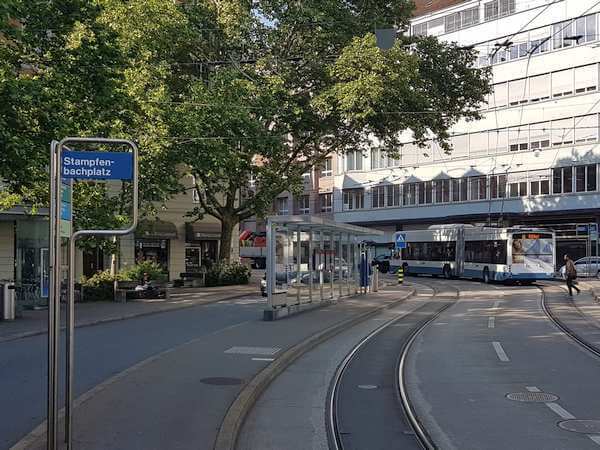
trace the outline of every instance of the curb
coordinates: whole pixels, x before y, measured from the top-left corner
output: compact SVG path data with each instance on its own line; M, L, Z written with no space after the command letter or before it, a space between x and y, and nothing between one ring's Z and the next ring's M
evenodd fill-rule
M165 313L187 309L217 303L221 301L234 300L232 299L242 298L253 294L249 293L238 294L217 299L205 301L197 304L188 304L177 307L158 310L127 314L120 316L93 320L75 325L75 328L83 328L108 323L126 320L129 319ZM0 337L0 343L8 342L45 334L47 334L47 330L46 329L40 330L25 332L4 337ZM61 331L66 329L66 326L61 326Z
M279 375L297 359L320 344L340 333L387 309L393 307L409 298L415 294L416 289L411 288L406 295L399 299L386 305L376 307L366 312L340 322L310 336L303 341L286 350L283 354L252 378L239 394L229 408L221 424L215 441L214 450L235 450L238 436L246 417L258 399L275 378Z

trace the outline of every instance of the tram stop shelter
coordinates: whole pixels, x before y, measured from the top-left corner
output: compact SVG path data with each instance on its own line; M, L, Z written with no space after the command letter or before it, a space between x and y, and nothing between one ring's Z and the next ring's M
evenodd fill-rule
M383 235L382 231L341 223L337 223L320 217L291 215L268 217L267 232L266 288L268 301L264 314L264 320L275 320L299 312L332 303L341 298L367 292L370 257L370 241L364 240L370 237Z

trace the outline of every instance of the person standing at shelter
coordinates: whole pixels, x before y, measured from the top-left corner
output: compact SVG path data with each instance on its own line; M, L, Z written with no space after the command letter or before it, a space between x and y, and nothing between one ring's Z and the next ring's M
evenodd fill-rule
M577 276L577 273L575 265L573 261L566 253L564 257L565 263L565 271L566 283L569 291L569 295L572 296L572 287L576 290L578 295L580 293L580 289L573 283Z

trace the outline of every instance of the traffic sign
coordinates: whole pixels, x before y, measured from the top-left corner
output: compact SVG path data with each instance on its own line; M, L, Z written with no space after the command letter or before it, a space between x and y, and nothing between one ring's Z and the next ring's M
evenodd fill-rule
M72 233L72 205L71 201L72 197L72 193L71 180L67 181L63 181L61 184L61 199L60 222L60 233L61 237L66 238L70 238Z
M94 179L117 180L131 180L133 176L133 154L130 152L91 152L69 151L63 151L61 154L61 177L64 179Z
M395 244L395 248L398 249L402 249L406 248L406 234L397 234L396 237Z

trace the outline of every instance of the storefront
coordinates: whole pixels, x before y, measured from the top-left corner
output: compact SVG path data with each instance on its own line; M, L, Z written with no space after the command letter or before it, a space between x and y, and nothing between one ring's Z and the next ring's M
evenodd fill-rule
M169 267L171 247L171 240L176 240L178 235L176 227L173 223L159 220L153 221L141 221L136 231L135 246L135 262L138 263L145 261L151 261L160 265L166 274L169 274Z
M217 261L219 249L219 243L221 235L221 223L212 223L201 222L197 223L186 223L186 240L185 259L186 273L196 273L200 271L202 267Z

